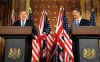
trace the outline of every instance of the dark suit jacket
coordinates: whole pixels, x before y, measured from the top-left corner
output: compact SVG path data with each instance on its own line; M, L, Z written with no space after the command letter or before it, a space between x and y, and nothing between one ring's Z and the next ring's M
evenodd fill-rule
M81 19L80 24L80 26L89 26L89 21L85 19Z
M26 21L25 26L32 26L32 31L36 36L37 34L37 32L35 27L31 21L27 20ZM15 26L21 26L21 21L19 20L17 21L12 25Z
M85 19L81 19L79 27L80 26L89 26L89 21ZM71 34L72 32L72 27L76 25L74 25L75 23L75 21L73 21L71 25L71 27L69 31Z
M89 26L89 21L85 19L81 19L79 27L80 26ZM73 21L71 27L74 26L75 26L75 21Z
M32 26L33 25L32 22L31 22L28 20L26 20L25 26ZM12 25L15 26L21 26L21 21L19 20L17 21Z
M75 39L75 37L71 36L71 39L73 39L73 46L72 44L73 48L73 53L75 58L75 62L79 62L78 57L79 59L79 55L76 53L79 53L78 46L79 48L78 43L79 42L75 42L79 40ZM79 27L80 26L89 26L89 21L85 19L81 19ZM70 33L72 33L72 26L75 26L73 25L71 25ZM72 24L75 22L73 20Z

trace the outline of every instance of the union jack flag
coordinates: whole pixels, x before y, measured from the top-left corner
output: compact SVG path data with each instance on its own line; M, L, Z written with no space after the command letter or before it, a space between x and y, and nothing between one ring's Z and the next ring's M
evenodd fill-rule
M62 39L63 26L62 19L63 13L62 15L63 11L61 7L60 9L57 21L56 32L57 45L57 62L63 62L64 61L63 58L63 48L64 44L63 46L64 43Z
M70 61L74 62L74 59L72 49L72 40L69 38L68 33L68 28L66 24L65 26L66 22L65 24L66 20L64 18L65 14L64 13L64 8L60 8L58 19L57 23L56 32L57 38L55 39L57 39L58 53L57 59L58 61L56 62L64 62L62 61L67 62L72 62ZM65 56L64 57L64 55L65 55Z
M40 52L40 45L39 40L37 40L33 39L32 42L32 61L30 62L39 62Z
M39 62L40 60L41 54L41 50L43 47L43 38L44 40L46 36L44 32L43 33L44 24L45 16L44 12L42 12L42 16L40 18L40 22L39 26L38 35L36 40L33 39L32 42L32 62Z

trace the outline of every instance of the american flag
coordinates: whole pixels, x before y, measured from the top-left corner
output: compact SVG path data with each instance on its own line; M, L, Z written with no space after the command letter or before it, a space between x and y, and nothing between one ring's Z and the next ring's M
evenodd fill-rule
M63 17L62 15L63 21L63 27L67 33L69 33L67 20L66 14L64 8L63 9Z
M40 45L39 40L37 40L33 39L32 42L32 61L30 62L39 62L40 52Z
M29 22L32 23L32 9L30 7L29 14Z
M65 30L63 30L64 42L64 46L65 46L64 50L65 54L65 59L64 57L65 62L74 62L74 58L72 48L72 41L69 37Z
M71 62L72 61L73 62L74 60L73 61L74 57L73 59L72 45L72 41L69 37L68 34L68 30L67 32L68 28L66 24L65 26L66 22L65 24L66 20L65 18L64 20L65 15L64 12L64 8L60 8L58 19L57 23L56 32L57 38L58 52L58 57L57 55L58 60L57 58L58 62L63 62L61 61L67 62ZM62 55L66 54L65 55L65 56Z
M49 54L53 52L52 51L53 49L52 50L54 43L54 38L52 37L53 35L54 34L50 33L49 34L47 37L47 46L48 52Z
M73 58L72 45L72 40L70 38L68 34L69 34L67 21L66 15L63 7L63 15L62 19L63 17L62 23L63 21L63 35L64 39L62 40L64 40L64 44L65 48L64 47L65 56L64 61L67 62L71 62L72 61L73 62L74 58Z
M40 19L40 21L38 33L38 38L40 42L41 46L41 53L40 60L41 62L45 62L46 60L46 49L47 51L46 44L46 31L45 27L46 15L45 10L44 12L43 10L42 15Z
M95 16L95 12L93 8L92 10L89 23L90 26L96 26Z
M30 8L28 12L30 13L28 13L29 17L28 15L29 21L29 23L32 27L32 34L34 38L37 34L37 32L34 24L33 23L34 19L33 21L32 13L32 9Z
M38 37L44 36L42 35L44 34L43 31L44 25L45 15L43 11L42 13L42 17L41 15L40 21L38 33Z
M48 16L47 12L45 12L46 14L45 27L45 31L47 36L46 41L47 46L46 44L49 54L51 52L53 45L53 43L54 39L53 39L51 30L50 23L48 20Z
M11 19L13 25L15 21L16 22L15 10L13 8L12 10Z
M37 39L34 40L33 38L32 43L32 62L39 62L40 60L39 61L41 53L41 48L43 47L40 47L44 45L42 43L44 38L46 37L44 33L43 32L44 25L45 15L43 11L42 14L40 18L40 22L39 27Z
M63 43L64 43L62 39L63 26L62 19L63 13L62 15L63 11L61 7L60 9L57 21L56 31L56 35L57 39L56 37L57 41L57 62L63 62Z
M47 36L49 34L51 30L50 23L48 20L48 15L46 11L45 12L46 16L44 17L46 17L44 23L44 33L45 31Z

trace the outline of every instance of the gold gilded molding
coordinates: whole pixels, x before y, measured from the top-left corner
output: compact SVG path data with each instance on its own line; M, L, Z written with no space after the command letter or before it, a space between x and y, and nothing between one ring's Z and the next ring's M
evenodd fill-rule
M26 0L26 11L29 15L30 7L31 9L30 4L30 0Z
M85 18L85 0L81 0L80 3L82 11L82 17Z

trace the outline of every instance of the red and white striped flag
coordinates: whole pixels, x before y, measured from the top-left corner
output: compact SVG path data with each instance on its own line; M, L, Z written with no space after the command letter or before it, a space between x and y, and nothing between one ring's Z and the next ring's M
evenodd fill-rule
M44 24L46 16L46 14L43 10L42 15L42 17L41 15L40 21L38 33L38 39L40 43L41 47L41 48L40 61L44 61L44 59L46 55L46 51L47 49L45 43L46 45L45 41L46 43L46 33L44 31L45 24Z
M62 8L60 8L59 15L58 16L56 29L56 34L57 46L57 53L58 51L57 55L58 53L57 57L57 61L61 61L60 62L64 61L63 56L64 56L63 53L63 47L64 49L63 45L64 43L62 39L61 40L63 30L63 26L62 19L63 12Z
M72 41L69 37L64 28L63 19L63 13L64 9L62 8L60 8L58 19L57 24L56 31L57 43L60 47L61 50L61 48L65 51L62 51L65 52L64 60L63 58L63 54L57 53L60 54L59 56L59 60L61 61L68 62L74 62L74 59L72 49ZM62 52L61 52L61 53L62 53Z
M69 37L65 30L63 30L64 42L65 49L64 47L65 55L65 59L64 57L65 62L74 62L74 58L72 48L72 41Z
M43 31L44 27L45 16L46 14L44 12L43 10L42 15L40 19L40 21L38 33L38 37L41 37L39 38L44 37L44 33L45 34Z
M32 43L32 62L39 62L40 60L39 61L40 58L41 53L40 55L41 52L41 49L42 41L45 36L43 32L44 22L44 18L45 16L44 15L46 14L42 13L42 16L40 18L40 22L39 26L38 35L37 39L34 40L33 38Z
M49 54L53 51L52 50L54 44L54 40L52 36L54 35L51 33L50 32L48 36L47 37L47 41L46 39L47 43L47 47Z
M57 44L59 44L63 49L63 44L62 46L63 42L61 40L61 38L63 30L63 25L62 20L63 10L64 9L60 8L59 15L57 20L56 33Z
M63 29L63 25L61 19L62 21L61 17L62 19L62 15L63 11L61 7L60 9L57 21L56 31L56 35L58 35L58 37L61 33Z
M39 40L34 40L33 38L32 43L32 62L39 62L40 52L40 47Z

